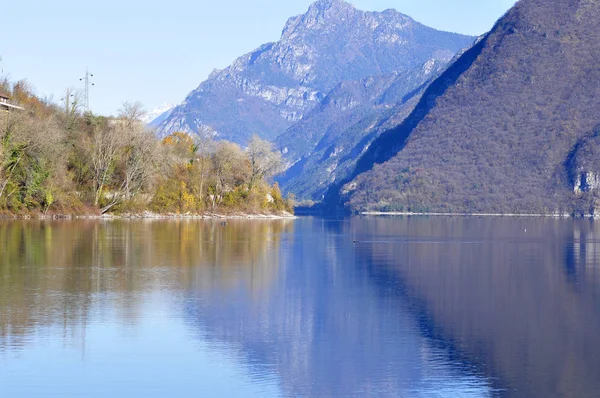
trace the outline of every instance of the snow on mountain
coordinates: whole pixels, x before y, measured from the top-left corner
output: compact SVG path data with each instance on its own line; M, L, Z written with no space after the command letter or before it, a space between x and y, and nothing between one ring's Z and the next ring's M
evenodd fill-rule
M150 126L156 126L169 117L171 111L175 108L175 104L168 103L164 103L159 106L153 109L146 114L142 119L144 123Z

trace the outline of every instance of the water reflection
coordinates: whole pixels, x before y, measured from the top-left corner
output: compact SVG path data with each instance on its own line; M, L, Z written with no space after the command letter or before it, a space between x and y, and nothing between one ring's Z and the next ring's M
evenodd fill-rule
M600 224L573 220L499 219L472 219L460 218L438 219L413 218L401 221L389 219L371 219L353 224L351 228L359 235L370 240L359 251L376 275L395 281L408 290L407 294L425 318L423 329L486 373L502 391L501 395L521 397L544 396L592 397L600 395L600 316L598 297L598 251Z
M29 221L25 222L0 222L0 229L0 350L23 348L29 336L42 326L63 325L65 335L82 335L81 331L91 319L91 307L103 304L117 309L123 322L133 325L140 316L140 308L145 298L144 292L167 290L178 291L182 285L193 283L215 286L235 286L242 283L255 292L267 287L278 271L277 246L282 233L291 227L291 221L255 222L233 221L225 228L217 222L201 222L187 221L157 222L151 221L129 222L112 221L108 222L86 221L54 222Z
M597 289L600 283L600 227L598 223L590 222L582 222L574 224L574 231L572 241L572 245L568 245L565 249L565 257L566 255L565 265L569 279L573 284L586 283L593 283Z
M225 228L218 222L180 221L142 221L0 222L0 383L11 396L55 395L124 395L312 397L533 396L594 397L600 393L600 222L534 219L433 218L360 218L334 222L311 218L294 221L231 222ZM78 380L60 379L76 372ZM51 358L51 368L42 358Z
M285 397L388 397L411 396L489 396L491 392L487 381L473 369L450 361L445 349L432 344L419 333L419 324L409 304L390 286L374 284L368 267L357 257L346 223L305 220L295 223L302 233L288 243L282 252L284 274L261 301L248 301L240 306L240 297L220 289L217 293L192 285L187 293L186 315L191 328L197 332L198 338L237 347L246 362L256 367L255 374L260 375L264 370L275 371L280 377Z

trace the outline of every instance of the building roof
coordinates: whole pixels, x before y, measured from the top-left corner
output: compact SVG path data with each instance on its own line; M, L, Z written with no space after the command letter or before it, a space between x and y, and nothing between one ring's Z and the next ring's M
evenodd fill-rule
M9 102L11 98L10 97L10 96L0 91L0 109L9 110L23 110L24 108L20 106L12 104Z
M4 103L0 102L0 108L13 109L21 110L25 109L19 106L13 105L8 103Z

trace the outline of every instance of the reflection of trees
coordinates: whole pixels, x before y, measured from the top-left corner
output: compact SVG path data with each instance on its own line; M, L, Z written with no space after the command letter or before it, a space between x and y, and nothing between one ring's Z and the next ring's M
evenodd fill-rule
M206 340L223 343L259 374L278 374L284 391L291 396L397 396L399 391L422 391L443 379L459 382L473 372L446 368L448 361L461 362L498 381L495 386L511 389L509 396L593 396L600 388L600 358L599 265L600 225L582 221L538 219L418 218L397 219L355 219L341 224L307 219L291 223L286 221L230 222L225 228L218 222L178 221L142 221L0 222L0 351L26 345L31 335L46 326L62 327L69 342L83 341L87 322L93 321L98 308L104 305L131 324L139 315L145 294L158 291L173 293L177 304L184 307L186 323ZM472 384L486 386L476 377Z
M89 318L92 306L108 302L129 322L135 321L139 314L143 293L158 290L176 290L193 283L220 284L224 286L241 281L248 284L248 288L257 292L268 285L277 272L277 262L268 246L278 246L281 234L290 226L290 221L244 221L230 222L225 228L217 221L134 221L0 222L0 344L0 351L25 345L27 336L41 327L63 325L65 332L81 335Z
M594 396L600 389L600 342L597 333L600 328L600 314L597 307L598 279L598 234L600 226L581 221L540 219L409 218L404 220L390 219L370 219L365 222L356 222L352 228L360 236L368 236L372 243L364 243L366 260L376 265L391 278L397 278L422 309L433 326L464 355L491 376L497 377L511 390L507 396ZM574 272L577 276L577 283L573 283Z
M186 294L186 316L189 324L203 339L223 344L241 357L258 378L271 371L279 377L284 396L323 397L375 396L380 397L398 397L402 391L434 391L437 387L465 393L464 374L452 370L444 364L435 363L439 352L420 336L417 324L409 309L393 290L382 288L371 283L368 271L356 257L351 237L338 222L305 219L295 222L297 238L283 244L279 285L274 283L259 301L246 301L244 289L210 289L198 284ZM472 377L473 389L480 397L485 389L480 380Z

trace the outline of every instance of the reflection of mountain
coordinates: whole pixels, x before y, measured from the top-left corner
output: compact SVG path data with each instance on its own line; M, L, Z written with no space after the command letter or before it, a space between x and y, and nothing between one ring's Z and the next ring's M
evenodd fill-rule
M230 361L252 375L251 385L265 383L288 396L332 397L345 396L443 396L588 397L600 390L600 340L596 334L600 327L600 225L583 221L544 219L425 218L374 218L331 222L312 219L289 221L231 222L224 228L217 222L178 221L168 222L0 222L0 362L5 351L33 359L33 373L40 370L38 346L51 341L69 347L94 346L97 361L107 329L113 330L105 344L118 347L137 346L126 354L135 358L142 380L149 379L144 373L162 353L172 355L159 368L174 366L184 384L192 374L202 383L214 383L209 377L194 372L194 365L210 351L209 361ZM87 364L104 380L105 370L92 361ZM90 386L96 379L89 376L80 386ZM131 331L127 338L118 337L120 329ZM147 338L130 340L137 332ZM29 380L23 374L13 380Z
M274 283L260 298L254 298L242 289L207 288L191 282L185 302L185 315L190 326L202 340L207 340L235 349L249 366L274 371L279 377L285 396L326 397L375 396L382 397L396 397L406 393L417 396L443 392L465 396L486 396L486 383L465 368L447 365L445 352L420 335L418 322L398 292L372 283L368 270L355 256L352 242L337 223L330 224L317 220L296 221L296 236L283 240L278 284Z
M564 220L466 219L431 219L417 218L402 221L391 219L373 219L356 224L357 233L374 242L363 244L361 261L371 264L380 276L399 282L431 322L430 329L443 336L462 356L475 363L490 376L500 381L508 396L527 397L563 396L576 397L596 396L600 388L600 342L596 333L600 330L599 296L600 225Z
M265 288L277 276L278 259L272 255L279 244L280 236L291 225L291 221L230 222L226 228L212 221L133 222L100 222L94 221L32 222L0 222L0 240L2 247L0 254L0 351L24 347L29 336L45 326L63 326L66 332L80 334L92 317L92 308L114 307L123 319L132 322L139 318L144 293L165 290L176 291L196 278L194 283L202 284L204 280L225 288L243 280L254 292Z

